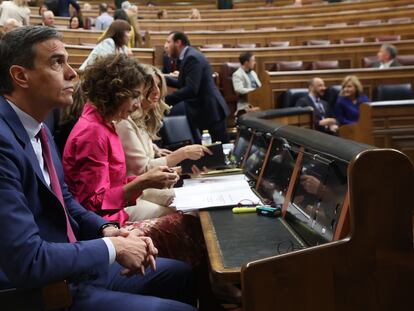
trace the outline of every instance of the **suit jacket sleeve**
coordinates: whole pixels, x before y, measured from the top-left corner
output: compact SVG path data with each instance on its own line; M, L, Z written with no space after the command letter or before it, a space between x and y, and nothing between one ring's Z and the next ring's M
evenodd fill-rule
M165 78L166 78L166 82L169 87L178 88L180 87L180 85L177 78L175 77L169 76L171 75L166 75Z
M251 87L247 87L244 85L242 73L238 72L240 71L238 70L233 73L232 78L233 86L236 93L243 95L255 90L255 89Z
M186 62L183 62L183 67L180 74L182 74L184 79L184 83L182 87L173 93L166 96L166 100L167 104L173 105L186 100L191 99L196 97L199 91L201 82L202 74L202 65L197 57L191 55L187 57Z
M46 212L46 207L42 208L34 206L30 202L30 185L25 183L30 179L26 177L33 172L28 161L24 159L24 155L5 138L0 135L0 196L2 203L0 210L1 223L0 228L0 267L15 287L26 288L37 287L48 283L85 274L98 274L103 273L107 270L109 254L105 242L101 239L97 239L72 243L63 243L47 241L41 238L38 223L47 217ZM80 206L69 197L67 191L63 188L65 198L68 203L68 210L75 219L79 219L84 224L95 224L91 227L95 229L101 222L82 211Z
M131 123L134 121L127 119L129 120L123 120L116 124L116 130L121 140L124 150L127 169L128 174L136 175L140 175L146 172L150 169L154 167L163 165L167 165L166 159L165 157L157 158L155 159L146 153L144 146L145 143L149 145L153 148L151 140L147 141L146 137L138 137L139 133L137 128Z

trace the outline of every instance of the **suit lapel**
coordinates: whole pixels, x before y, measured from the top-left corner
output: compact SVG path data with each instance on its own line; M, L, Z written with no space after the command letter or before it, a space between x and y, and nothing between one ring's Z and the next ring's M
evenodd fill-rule
M27 133L16 113L10 105L3 96L0 96L0 114L2 115L5 122L9 127L14 134L17 140L25 151L25 155L30 162L37 176L46 187L49 188L46 184L38 161Z

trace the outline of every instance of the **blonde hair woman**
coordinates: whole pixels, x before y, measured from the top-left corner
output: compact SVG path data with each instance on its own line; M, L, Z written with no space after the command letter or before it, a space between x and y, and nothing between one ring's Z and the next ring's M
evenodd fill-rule
M349 124L357 122L359 118L359 106L363 103L369 102L369 98L363 94L363 89L362 85L359 80L356 76L348 76L344 78L342 83L342 87L337 100L335 107L335 114L338 121L340 125Z
M6 20L13 18L19 22L24 26L29 25L30 11L31 12L27 4L29 2L26 0L14 0L12 1L3 1L0 6L0 24L2 27Z
M193 145L185 146L173 152L163 149L159 149L153 144L153 140L158 138L157 134L162 125L162 120L165 114L169 112L170 108L164 101L167 90L166 83L160 70L152 66L145 66L147 74L153 77L152 83L144 93L144 97L141 101L141 109L136 110L128 119L122 120L116 124L116 130L121 140L124 150L128 175L140 175L152 168L166 165L171 167L186 159L196 160L210 152L205 146L199 145ZM138 209L140 215L153 215L153 217L158 217L166 213L171 212L167 207L172 201L174 194L173 189L146 189L137 201Z
M160 70L150 65L145 67L149 75L153 76L153 83L148 89L146 98L142 99L141 104L141 109L136 111L127 120L123 120L116 125L116 129L122 141L126 157L127 170L127 174L141 174L153 167L163 165L174 166L186 159L196 160L203 156L205 152L209 152L208 148L197 144L185 146L173 152L163 149L159 149L153 144L153 140L158 139L157 134L162 125L162 120L165 114L169 112L170 108L163 100L167 92L166 82Z

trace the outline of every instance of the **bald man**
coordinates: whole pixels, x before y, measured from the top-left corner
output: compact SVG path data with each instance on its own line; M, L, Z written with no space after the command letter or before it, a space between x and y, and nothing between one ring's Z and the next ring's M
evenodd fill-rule
M3 29L4 33L7 33L15 29L23 26L22 23L13 18L8 18L3 25Z
M336 119L332 117L330 110L326 101L322 100L321 98L324 94L326 90L325 83L321 78L315 77L308 82L309 94L299 99L296 104L297 107L312 107L314 110L314 115L315 129L329 134L334 134L338 128Z

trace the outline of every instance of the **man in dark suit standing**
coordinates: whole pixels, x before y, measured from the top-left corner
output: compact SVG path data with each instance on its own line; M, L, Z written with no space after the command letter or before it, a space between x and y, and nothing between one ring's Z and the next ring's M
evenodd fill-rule
M381 46L381 47L377 54L378 60L379 61L374 62L372 66L374 68L387 69L385 68L396 67L401 66L401 65L397 60L396 58L398 54L398 50L395 46L391 44L386 43Z
M59 33L54 28L39 26L19 28L5 35L0 42L0 212L0 289L16 288L36 292L36 289L54 282L67 280L73 301L71 310L159 310L196 311L188 304L193 302L190 268L182 262L161 258L155 259L157 251L149 237L141 236L139 231L121 229L82 207L70 194L64 181L63 170L51 134L43 122L48 114L55 108L61 108L72 104L73 83L76 73L68 64L68 56ZM2 308L14 310L14 305L2 296ZM37 311L36 305L29 308Z
M170 58L178 59L179 64L179 73L177 78L166 75L167 85L178 89L176 91L166 96L166 103L173 106L179 104L183 106L188 117L191 127L201 132L205 129L209 130L212 140L226 142L228 141L226 127L226 118L229 114L229 109L224 99L215 84L212 75L212 70L207 60L203 54L196 49L190 46L190 42L184 33L175 31L170 33L165 44L166 50Z
M309 86L308 84L309 91L308 95L302 97L297 101L296 106L299 107L312 107L314 110L314 115L315 129L329 134L332 134L336 132L338 127L336 119L332 117L332 114L328 106L327 102L321 99L325 92L326 88L323 79L315 77L309 81Z

